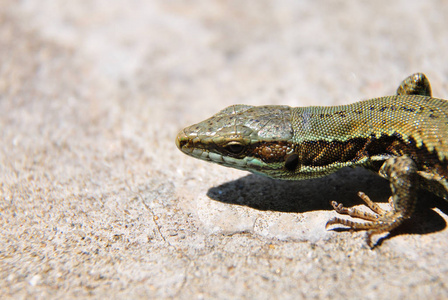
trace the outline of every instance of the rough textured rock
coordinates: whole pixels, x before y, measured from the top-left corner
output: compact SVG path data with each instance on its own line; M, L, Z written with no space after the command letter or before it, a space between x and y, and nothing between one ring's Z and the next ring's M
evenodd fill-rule
M335 105L394 93L400 81L413 72L422 71L430 78L435 96L448 99L448 4L443 1L377 1L373 2L317 1L101 1L1 1L0 21L0 298L88 298L247 298L254 299L303 298L447 298L448 203L424 193L420 196L430 198L413 220L372 251L365 246L364 233L325 231L325 222L334 215L329 200L343 201L347 205L361 204L355 193L360 190L385 203L389 194L387 182L363 170L345 170L325 178L295 183L275 181L191 159L177 150L173 141L179 129L204 119L231 104Z

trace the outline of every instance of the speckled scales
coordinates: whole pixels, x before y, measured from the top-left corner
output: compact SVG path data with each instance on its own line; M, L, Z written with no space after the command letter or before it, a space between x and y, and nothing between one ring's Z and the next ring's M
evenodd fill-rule
M424 96L410 95L412 96L391 96L376 98L347 105L327 107L304 107L292 109L292 121L294 132L294 142L301 143L308 140L345 141L354 137L366 138L395 135L401 137L404 141L409 142L411 136L420 148L424 143L429 151L437 151L440 160L446 159L448 155L448 101Z

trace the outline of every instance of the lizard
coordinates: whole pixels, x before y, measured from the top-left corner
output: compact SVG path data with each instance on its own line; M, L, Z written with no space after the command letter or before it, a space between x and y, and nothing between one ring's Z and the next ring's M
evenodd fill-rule
M325 176L345 167L363 167L376 173L389 181L391 192L389 200L390 210L383 209L362 192L357 193L371 211L367 212L358 208L349 208L331 200L334 210L341 215L348 215L349 219L335 217L326 222L326 228L339 224L353 230L366 230L366 243L373 249L372 235L390 232L412 216L416 206L418 189L425 189L448 201L448 101L432 97L431 85L424 73L415 73L402 80L395 95L365 100L346 105L297 107L270 105L263 106L235 105L226 108L204 121L181 130L176 138L176 145L184 153L199 159L277 179L300 180Z

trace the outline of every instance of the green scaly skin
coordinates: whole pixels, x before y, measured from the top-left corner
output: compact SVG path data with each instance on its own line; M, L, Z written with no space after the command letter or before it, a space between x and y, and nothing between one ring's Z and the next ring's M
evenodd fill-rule
M183 129L176 138L176 146L186 154L200 159L278 179L299 180L325 176L347 166L359 166L372 170L390 181L392 193L390 198L391 210L386 212L359 191L359 195L374 213L366 213L354 208L347 208L333 201L332 205L337 212L369 221L363 223L337 218L328 221L326 225L341 224L356 230L367 230L367 243L372 247L371 236L378 233L389 232L411 217L417 200L416 193L417 188L424 188L447 200L448 196L448 101L431 97L430 83L424 74L416 73L405 79L397 90L397 95L376 98L347 105L328 107L315 106L294 108L287 106L260 106L236 105L228 107L205 121Z

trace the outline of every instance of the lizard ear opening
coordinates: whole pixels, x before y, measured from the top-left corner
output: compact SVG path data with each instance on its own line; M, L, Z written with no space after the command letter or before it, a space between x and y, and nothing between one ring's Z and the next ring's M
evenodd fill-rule
M285 167L287 170L292 171L296 169L299 164L299 158L298 154L294 153L292 154L287 156L285 160Z

